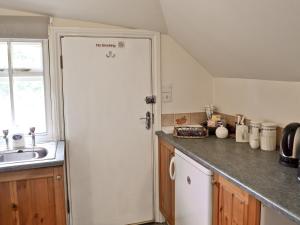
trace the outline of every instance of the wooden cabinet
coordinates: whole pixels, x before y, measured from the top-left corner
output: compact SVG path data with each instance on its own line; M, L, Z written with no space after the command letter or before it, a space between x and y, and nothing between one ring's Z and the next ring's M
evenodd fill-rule
M169 171L169 167L171 159L174 155L174 147L162 140L160 140L159 143L159 186L160 210L161 212L164 216L169 225L174 225L175 223L175 182L170 178Z
M246 192L241 189L224 178L218 175L214 175L213 198L213 225L259 225L260 221L260 202Z
M45 168L28 170L13 172L0 173L0 225L65 225L66 223L64 185L63 167L51 167Z

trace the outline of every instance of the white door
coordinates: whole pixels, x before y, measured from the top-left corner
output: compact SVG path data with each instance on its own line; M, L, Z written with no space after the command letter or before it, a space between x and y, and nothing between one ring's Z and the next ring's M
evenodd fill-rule
M68 144L69 162L69 180L71 196L71 208L73 225L122 225L153 220L153 172L152 159L153 155L152 130L145 129L145 120L140 119L148 111L152 113L152 106L145 103L144 98L152 94L151 86L151 39L111 38L73 37L63 37L62 42L64 110L66 140Z

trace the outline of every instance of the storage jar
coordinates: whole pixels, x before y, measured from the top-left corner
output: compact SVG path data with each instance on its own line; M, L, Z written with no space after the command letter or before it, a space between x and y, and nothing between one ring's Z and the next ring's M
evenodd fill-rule
M276 128L277 128L276 124L272 123L262 123L260 138L261 151L262 150L268 151L272 151L276 150Z
M253 149L258 149L260 146L260 134L261 122L253 121L251 121L250 124L249 141L250 147Z

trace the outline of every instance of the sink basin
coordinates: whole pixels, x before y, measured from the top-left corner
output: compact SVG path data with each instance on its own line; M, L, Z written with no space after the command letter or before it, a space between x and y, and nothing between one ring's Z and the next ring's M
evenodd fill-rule
M10 163L26 161L32 161L36 160L43 159L47 158L48 153L47 149L41 147L37 147L33 149L31 148L26 148L15 150L0 152L0 163Z

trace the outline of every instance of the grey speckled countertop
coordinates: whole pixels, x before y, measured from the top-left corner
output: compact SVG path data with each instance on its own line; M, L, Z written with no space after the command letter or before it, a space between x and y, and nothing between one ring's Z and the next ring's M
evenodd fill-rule
M260 200L263 204L276 210L298 224L300 224L300 183L297 179L297 169L285 167L279 164L279 156L278 151L272 152L266 152L258 150L252 150L247 143L237 143L231 139L218 139L215 137L210 137L203 139L181 139L174 137L170 134L160 131L155 133L179 150L207 168L225 177Z
M3 172L17 171L22 170L40 168L47 167L60 166L64 164L65 156L65 145L64 141L60 141L56 142L51 142L42 144L38 144L37 147L43 147L45 148L50 152L47 154L51 154L52 157L48 159L40 159L32 161L26 161L14 163L0 163L0 173Z

